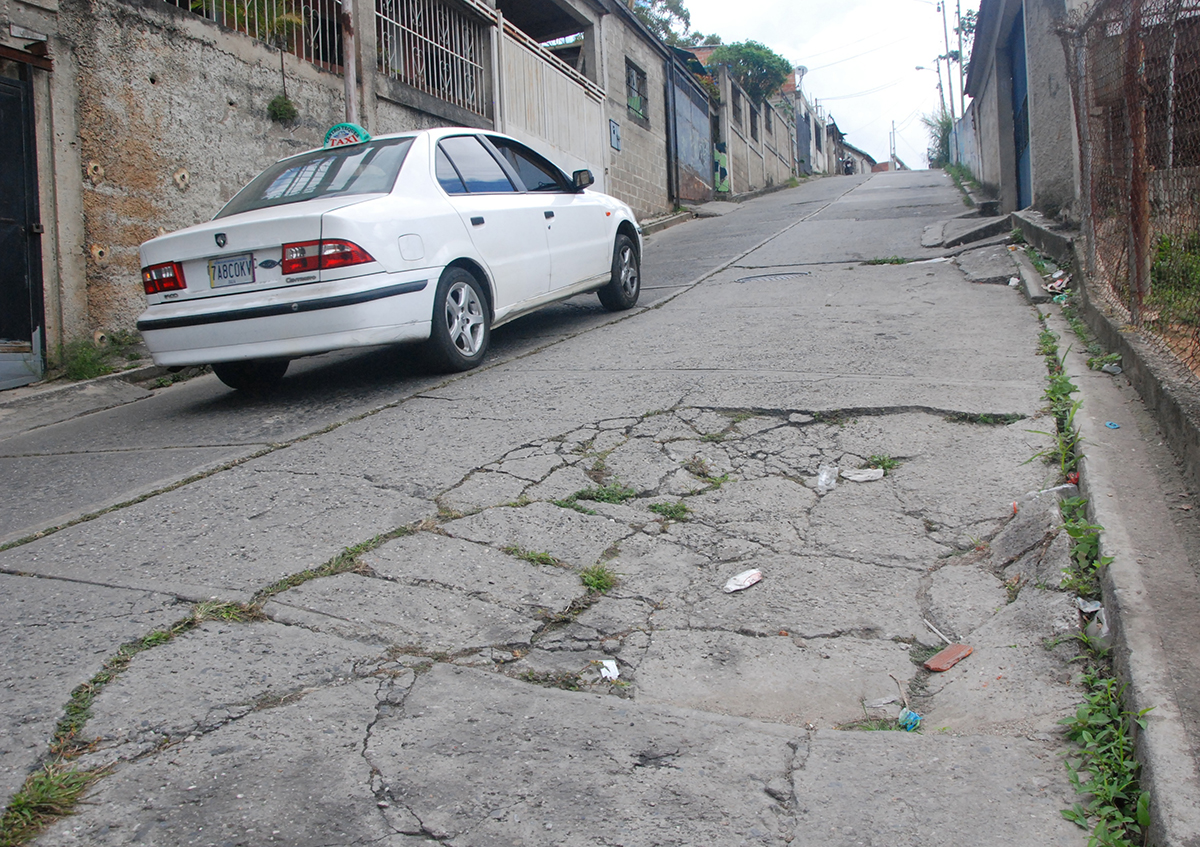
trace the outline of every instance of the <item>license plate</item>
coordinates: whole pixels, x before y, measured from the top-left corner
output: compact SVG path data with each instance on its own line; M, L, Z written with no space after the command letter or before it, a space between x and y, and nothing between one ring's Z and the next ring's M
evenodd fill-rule
M211 287L220 287L254 282L254 260L251 254L239 255L209 260L209 271Z

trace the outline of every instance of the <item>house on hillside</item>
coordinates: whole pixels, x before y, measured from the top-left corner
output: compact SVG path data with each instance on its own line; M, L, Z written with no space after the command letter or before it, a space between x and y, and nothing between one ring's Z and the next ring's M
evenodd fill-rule
M755 102L732 77L725 66L712 63L711 57L716 47L689 47L687 52L703 63L719 93L713 125L717 179L716 190L728 194L745 194L785 182L797 173L796 123L789 102L778 98L767 102Z
M825 173L828 165L825 149L826 126L823 111L812 102L801 86L805 68L797 68L794 74L784 83L779 96L790 102L796 128L797 150L796 166L798 173L808 175Z
M968 70L966 93L973 99L952 135L952 158L967 165L984 189L998 198L1004 212L1034 206L1050 214L1077 218L1078 171L1076 125L1066 56L1058 29L1070 7L1081 5L1077 0L983 0L979 10L973 51Z
M132 329L143 306L138 251L142 240L210 218L233 193L272 160L322 144L325 130L352 112L373 135L445 124L491 128L517 136L568 169L590 168L600 188L626 200L643 219L670 212L679 200L710 200L713 189L711 107L708 94L680 58L647 29L621 0L192 0L14 0L0 10L0 146L0 240L12 246L0 277L0 389L40 378L48 351L98 330Z

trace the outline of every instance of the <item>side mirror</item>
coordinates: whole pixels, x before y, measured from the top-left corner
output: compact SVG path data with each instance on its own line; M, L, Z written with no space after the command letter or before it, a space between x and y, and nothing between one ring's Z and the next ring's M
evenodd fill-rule
M595 179L591 171L587 169L582 169L574 172L572 176L572 180L575 191L581 191L595 183Z

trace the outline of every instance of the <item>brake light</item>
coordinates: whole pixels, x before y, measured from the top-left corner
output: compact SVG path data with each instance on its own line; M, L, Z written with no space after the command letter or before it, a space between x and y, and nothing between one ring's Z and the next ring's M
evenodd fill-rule
M357 244L343 240L323 240L299 243L285 244L282 251L281 272L286 276L304 272L345 267L374 261L373 257Z
M183 290L186 286L181 266L177 261L150 266L142 269L144 291L148 295L170 290Z

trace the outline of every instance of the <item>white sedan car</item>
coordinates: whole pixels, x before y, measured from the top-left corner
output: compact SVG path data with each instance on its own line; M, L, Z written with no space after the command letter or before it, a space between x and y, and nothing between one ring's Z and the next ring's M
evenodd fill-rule
M210 364L223 382L236 389L262 389L279 382L292 358L344 348L422 340L438 367L457 372L477 366L487 352L490 329L550 303L592 290L610 311L633 308L640 294L641 229L628 205L586 187L593 183L591 171L576 171L571 179L549 161L516 140L497 133L461 128L441 128L328 147L281 160L250 182L211 221L153 239L141 245L142 280L149 305L136 324L157 364L167 367Z

